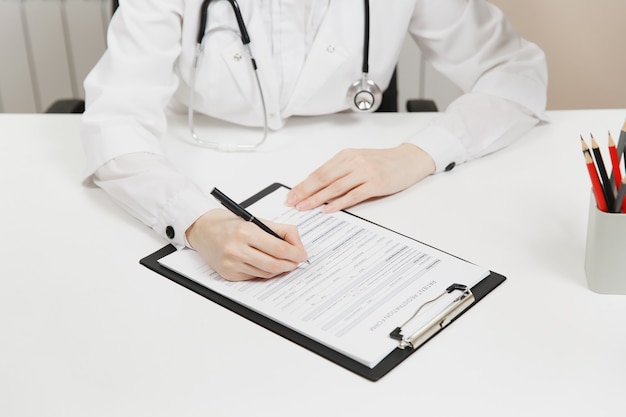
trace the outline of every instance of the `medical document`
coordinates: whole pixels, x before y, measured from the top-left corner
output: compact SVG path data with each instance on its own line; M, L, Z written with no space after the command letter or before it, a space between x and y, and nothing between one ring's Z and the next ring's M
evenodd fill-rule
M488 269L477 266L346 212L324 214L319 209L302 212L284 205L288 188L280 187L247 208L256 218L297 225L311 264L304 263L293 271L268 280L260 279L242 282L228 282L209 267L196 252L190 249L179 250L159 259L160 264L206 287L372 368L398 346L398 341L391 339L389 333L413 315L421 305L440 296L453 282L471 287L490 273ZM437 315L456 295L451 292L421 310L408 326L416 330Z

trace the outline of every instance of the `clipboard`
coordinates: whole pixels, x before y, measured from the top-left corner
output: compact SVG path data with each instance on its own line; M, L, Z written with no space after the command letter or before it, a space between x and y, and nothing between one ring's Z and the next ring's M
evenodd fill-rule
M398 340L398 346L372 368L365 365L313 339L263 315L164 266L159 263L160 259L176 251L175 247L169 244L140 260L140 264L182 286L259 325L360 376L372 381L377 381L410 356L442 330L461 316L493 290L505 281L506 277L493 271L479 282L470 288L454 284L445 290L448 292L456 291L460 294L431 323L412 334L402 334L402 323L388 336ZM243 202L240 206L247 207L281 187L290 188L278 183L274 183ZM433 298L422 305L435 301ZM419 308L414 315L419 314ZM358 217L350 212L346 213Z

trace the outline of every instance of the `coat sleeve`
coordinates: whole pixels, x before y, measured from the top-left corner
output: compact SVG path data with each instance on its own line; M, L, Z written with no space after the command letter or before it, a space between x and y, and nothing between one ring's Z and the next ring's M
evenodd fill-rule
M462 162L476 158L506 146L521 136L541 120L547 121L545 110L547 98L547 66L544 53L538 46L520 37L498 8L483 0L461 0L431 1L418 1L410 27L410 31L424 56L433 66L462 90L464 94L456 100L427 127L408 140L423 149L433 157L438 172Z
M87 158L85 177L90 175L103 164L121 155L137 152L162 154L161 141L166 128L165 110L179 82L172 68L181 51L181 1L163 2L127 1L115 13L110 23L107 38L107 50L85 80L86 109L83 118L81 137Z
M110 23L107 40L107 50L85 80L86 108L82 121L81 138L86 156L84 179L85 184L95 183L127 211L178 247L186 245L185 231L203 213L217 205L164 157L161 142L167 127L166 110L178 83L173 67L181 51L181 25L183 0L154 1L126 1L115 13Z

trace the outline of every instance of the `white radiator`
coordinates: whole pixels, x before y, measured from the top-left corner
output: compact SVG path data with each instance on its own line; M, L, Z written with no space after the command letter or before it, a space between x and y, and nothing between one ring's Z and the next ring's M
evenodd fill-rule
M42 112L57 99L68 98L84 98L82 83L87 74L103 53L106 43L106 30L112 11L112 0L0 0L0 112L23 113Z

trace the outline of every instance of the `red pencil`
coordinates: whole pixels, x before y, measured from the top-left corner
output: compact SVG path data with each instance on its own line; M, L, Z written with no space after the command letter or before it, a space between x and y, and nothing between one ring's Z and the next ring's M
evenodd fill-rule
M590 177L592 185L592 189L595 197L598 209L604 212L608 212L607 204L604 195L601 183L594 163L588 147L581 136L581 141L583 149L583 152Z
M620 166L619 159L615 143L609 131L609 141L608 139L609 146L609 150L612 166L612 170L613 174L614 184L615 184L618 189L622 182L622 178Z

